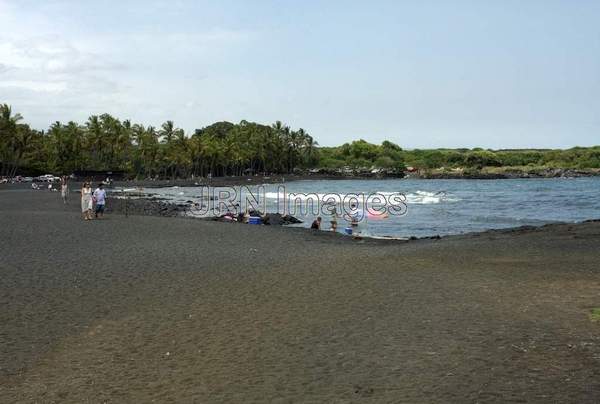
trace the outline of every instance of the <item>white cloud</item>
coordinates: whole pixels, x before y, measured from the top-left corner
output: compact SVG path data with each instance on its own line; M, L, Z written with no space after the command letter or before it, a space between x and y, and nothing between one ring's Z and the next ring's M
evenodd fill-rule
M98 55L90 51L78 48L65 40L55 36L47 36L43 37L32 37L16 40L0 37L0 60L3 65L17 70L21 69L26 73L48 74L80 72L119 69L123 66L112 63L108 63Z
M28 90L36 92L57 93L64 92L67 88L67 82L47 82L43 81L21 80L5 80L0 82L0 88L9 88L13 87L14 88Z
M11 99L4 99L0 102L19 102L31 104L36 102L58 108L64 103L84 105L92 100L100 100L102 95L118 91L118 84L110 78L112 72L120 68L120 66L105 62L102 58L84 49L80 49L60 37L52 35L48 36L25 37L17 40L4 38L0 38L0 86L4 97L11 95Z
M0 32L0 102L8 102L18 109L35 128L44 129L52 121L84 120L91 114L107 112L123 118L129 118L148 124L156 124L167 119L178 119L187 129L199 126L198 110L206 111L208 106L198 102L197 97L207 91L206 83L222 73L217 67L233 53L235 49L257 39L256 33L242 30L207 27L201 31L174 26L167 30L148 27L132 31L84 30L81 35L74 34L67 24L51 24L52 14L46 16L39 10L19 10L13 4L4 15L0 15L0 26L4 25L11 28ZM26 22L32 20L41 28L33 30ZM0 0L0 12L4 3Z

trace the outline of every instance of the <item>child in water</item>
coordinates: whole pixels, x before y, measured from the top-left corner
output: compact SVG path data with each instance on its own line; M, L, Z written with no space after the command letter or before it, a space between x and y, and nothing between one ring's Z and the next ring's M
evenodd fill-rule
M312 222L311 229L316 230L320 230L320 229L322 218L319 216Z
M331 214L332 212L332 217L330 222L331 224L331 231L335 232L337 229L337 211L335 206L334 205Z

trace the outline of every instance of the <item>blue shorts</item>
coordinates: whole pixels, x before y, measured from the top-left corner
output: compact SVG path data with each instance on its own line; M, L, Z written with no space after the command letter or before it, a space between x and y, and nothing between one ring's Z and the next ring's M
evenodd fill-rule
M106 204L96 204L95 211L97 213L104 213L105 205Z

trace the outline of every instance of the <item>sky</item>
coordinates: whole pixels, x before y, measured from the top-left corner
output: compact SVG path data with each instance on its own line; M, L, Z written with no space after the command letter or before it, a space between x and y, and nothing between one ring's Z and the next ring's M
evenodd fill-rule
M502 148L559 148L600 145L600 0L525 0L317 1L313 0L113 1L0 0L0 103L8 103L36 129L46 129L52 122L84 121L92 114L110 113L119 118L156 126L169 119L188 132L220 120L271 123L279 119L296 129L302 127L324 146L334 146L360 138L376 143L388 139L406 148L469 147Z

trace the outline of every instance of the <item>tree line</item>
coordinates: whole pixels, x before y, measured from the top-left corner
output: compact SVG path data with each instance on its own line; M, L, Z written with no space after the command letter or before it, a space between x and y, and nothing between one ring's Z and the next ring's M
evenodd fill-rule
M447 169L458 168L481 169L485 167L511 167L523 169L538 168L600 169L600 146L590 147L576 147L565 150L549 149L487 150L481 148L467 149L420 149L404 150L397 145L386 140L380 145L371 144L361 139L341 146L324 148L319 148L320 166L325 168L334 169L349 167L357 169L370 167L400 170L410 167L417 169Z
M69 174L76 171L120 171L137 178L187 178L191 176L212 176L239 175L258 173L288 173L297 168L311 167L318 163L317 142L303 129L294 130L279 121L269 126L246 121L238 123L219 122L196 131L189 137L171 121L164 122L159 128L120 120L108 114L90 116L84 124L54 122L47 131L34 130L24 123L21 115L13 112L9 105L0 105L0 159L2 166L0 176L14 176L19 168L30 171Z
M120 171L133 178L188 178L192 176L208 176L245 175L257 173L276 174L291 173L300 169L317 168L336 170L345 168L360 169L382 169L400 173L408 167L419 169L505 167L541 167L587 169L600 168L600 147L577 147L566 150L523 149L518 150L452 149L405 150L393 142L385 141L379 145L360 140L334 147L319 147L316 141L303 129L294 130L279 121L269 126L247 121L238 123L218 122L187 135L170 120L157 128L115 118L109 114L91 115L84 124L55 122L45 131L34 130L8 104L0 104L0 176L11 177L23 172L67 174L79 171Z

